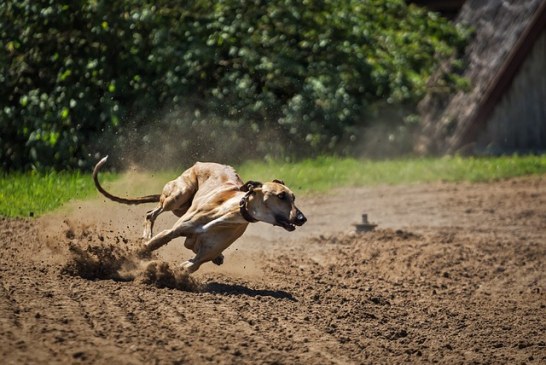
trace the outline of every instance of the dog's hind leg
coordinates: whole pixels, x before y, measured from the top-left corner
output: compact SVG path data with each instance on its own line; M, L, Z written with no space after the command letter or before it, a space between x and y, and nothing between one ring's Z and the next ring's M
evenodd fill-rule
M153 234L153 228L155 220L164 210L162 205L161 203L158 207L152 210L147 212L145 221L145 225L143 234L143 238L147 239L151 239L151 238Z
M150 239L153 235L153 228L156 218L162 213L168 211L172 211L176 216L180 217L184 215L191 205L192 200L197 188L195 177L191 168L183 173L180 177L165 184L160 197L160 203L156 208L146 213L146 215L143 238Z

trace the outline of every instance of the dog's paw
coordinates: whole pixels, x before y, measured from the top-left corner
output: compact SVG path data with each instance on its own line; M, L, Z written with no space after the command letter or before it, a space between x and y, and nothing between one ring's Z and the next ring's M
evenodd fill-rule
M189 260L184 262L180 264L179 268L184 270L185 271L189 274L190 274L197 270L198 268L199 267L195 265L192 259Z
M222 265L224 262L224 256L225 255L221 254L220 255L213 259L212 262L217 265Z
M148 229L145 228L143 232L142 237L143 239L148 240L152 238L152 232Z

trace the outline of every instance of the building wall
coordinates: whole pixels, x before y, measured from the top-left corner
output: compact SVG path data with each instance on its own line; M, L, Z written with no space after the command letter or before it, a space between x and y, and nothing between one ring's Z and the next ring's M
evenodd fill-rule
M546 152L546 29L536 41L531 52L514 79L510 87L501 99L491 116L488 120L484 129L479 135L474 149L476 153L494 154L518 152L524 153L529 152Z
M545 0L467 0L461 10L456 23L474 30L474 34L470 39L464 54L465 69L461 75L469 81L469 87L450 94L435 93L433 89L419 104L419 110L421 121L414 148L420 154L473 153L477 135L466 136L469 127L476 122L474 118L481 107L484 95L523 34L532 21ZM438 72L431 79L432 85L440 80L444 69L440 67ZM484 129L485 121L478 127Z

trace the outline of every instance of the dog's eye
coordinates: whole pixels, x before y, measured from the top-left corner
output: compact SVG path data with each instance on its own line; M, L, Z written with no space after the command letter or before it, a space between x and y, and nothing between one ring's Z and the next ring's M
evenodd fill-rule
M284 192L282 192L277 195L279 199L284 200L286 199L286 193Z

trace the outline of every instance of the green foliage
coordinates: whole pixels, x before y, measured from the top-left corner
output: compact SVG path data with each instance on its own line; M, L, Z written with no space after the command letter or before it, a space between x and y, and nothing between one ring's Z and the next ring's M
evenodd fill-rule
M20 172L0 175L0 216L24 217L37 216L57 208L71 199L84 199L96 191L90 174L82 174L78 172L56 172L52 171L45 173L38 173L34 171L23 173ZM107 173L101 176L101 179L106 181L114 179L115 175Z
M118 152L132 143L151 149L158 137L153 131L158 129L177 141L177 155L225 159L227 149L237 158L269 154L273 156L324 153L358 142L359 130L367 125L376 102L383 99L392 106L412 103L421 97L438 59L454 53L464 43L464 34L440 17L399 0L293 1L273 2L258 0L242 3L234 0L176 2L168 0L78 0L66 2L59 0L5 0L0 5L0 83L0 156L3 169L89 167L96 153ZM269 138L260 138L266 131Z
M118 2L96 1L8 1L0 3L0 44L7 52L0 61L2 72L0 76L3 87L0 92L0 137L2 164L4 168L38 167L49 166L60 168L85 166L93 149L93 140L106 129L116 130L121 127L121 118L129 118L130 112L137 113L130 118L140 118L151 111L145 109L162 102L165 95L174 93L163 80L164 74L168 69L175 69L176 55L158 61L153 57L164 50L168 39L158 40L170 25L165 21L160 28L162 15L153 6L151 1L122 1ZM142 105L143 111L135 107L136 103ZM159 50L153 47L159 43Z

